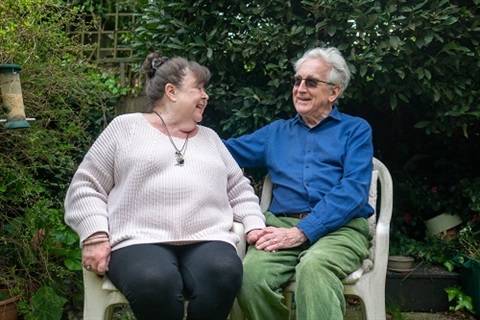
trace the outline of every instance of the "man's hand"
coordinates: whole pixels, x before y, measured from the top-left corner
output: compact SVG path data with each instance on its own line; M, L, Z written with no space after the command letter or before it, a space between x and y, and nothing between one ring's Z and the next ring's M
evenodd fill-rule
M290 228L285 228L267 227L262 229L263 233L257 240L255 245L256 249L260 250L269 251L276 251L282 249L297 247L303 243L308 239L304 233L300 229L296 227Z

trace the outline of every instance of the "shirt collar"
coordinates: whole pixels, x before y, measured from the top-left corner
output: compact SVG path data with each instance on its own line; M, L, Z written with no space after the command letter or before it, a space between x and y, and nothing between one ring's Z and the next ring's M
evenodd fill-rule
M317 126L321 123L325 121L326 119L331 118L336 120L339 121L341 120L341 113L336 105L334 105L330 114L318 124L317 125ZM297 113L294 118L294 122L296 123L300 123L303 125L307 126L301 116Z

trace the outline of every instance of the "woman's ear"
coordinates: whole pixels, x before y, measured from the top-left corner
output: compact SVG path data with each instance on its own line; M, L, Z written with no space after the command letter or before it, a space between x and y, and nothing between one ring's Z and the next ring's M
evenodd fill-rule
M176 101L177 97L176 96L176 88L173 84L169 83L168 82L165 86L165 93L169 100Z

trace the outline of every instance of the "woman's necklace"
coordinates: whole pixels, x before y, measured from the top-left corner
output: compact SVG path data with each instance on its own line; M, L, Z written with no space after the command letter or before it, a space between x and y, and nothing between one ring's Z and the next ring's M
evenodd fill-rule
M160 114L153 110L154 113L159 117L165 128L168 135L170 141L176 151L175 150L175 155L177 163L176 166L183 166L185 161L184 158L188 141L189 132L188 134L187 132L187 136L183 145L181 149L178 149L174 142L166 124L162 117L161 118Z

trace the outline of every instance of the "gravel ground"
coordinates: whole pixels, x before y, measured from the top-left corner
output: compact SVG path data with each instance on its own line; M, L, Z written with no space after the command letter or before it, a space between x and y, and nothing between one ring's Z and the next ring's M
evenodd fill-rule
M389 320L475 320L475 317L469 313L464 311L450 312L437 312L433 313L419 312L397 312L388 310L390 314L387 313L386 319ZM358 302L349 299L346 314L344 320L363 320L360 308ZM115 310L113 320L135 320L128 306L118 306ZM81 320L83 315L77 314L68 316L68 320ZM264 319L267 320L274 320L272 319Z
M392 316L388 314L386 320L476 320L470 313L458 312L440 312L434 313L412 312L405 312L398 315ZM347 310L344 320L362 320L361 312L354 310Z
M394 310L387 310L386 320L391 320L475 320L475 317L471 314L465 311L449 312L434 312L430 313L424 312L401 312ZM353 300L348 301L347 310L344 320L363 320L360 308L358 302Z

